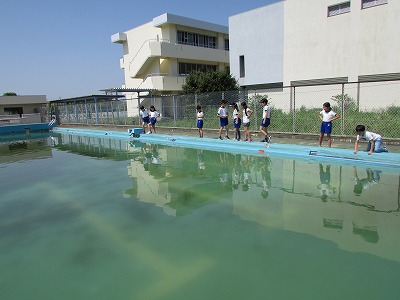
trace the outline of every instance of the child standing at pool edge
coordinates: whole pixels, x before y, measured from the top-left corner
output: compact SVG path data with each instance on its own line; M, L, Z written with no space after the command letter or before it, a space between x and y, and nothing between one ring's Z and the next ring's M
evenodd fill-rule
M143 133L146 133L145 127L147 126L149 131L147 132L150 133L150 124L149 126L150 121L148 112L146 108L142 105L143 106L140 106L139 116L141 117L142 121Z
M245 137L245 141L249 142L253 142L252 141L249 129L250 125L250 118L253 112L253 110L249 109L247 106L246 102L242 102L241 105L243 109L243 124Z
M270 109L268 105L268 99L264 98L260 101L260 102L263 107L263 117L260 126L260 132L262 132L265 136L265 138L260 142L265 142L269 143L271 138L272 137L268 135L268 133L267 129L270 124L270 120L271 114Z
M358 150L359 140L363 139L368 141L368 145L366 149L367 150L369 156L373 152L379 153L380 152L388 152L388 149L385 147L381 147L383 140L381 136L379 134L371 132L365 130L365 126L363 125L357 125L356 127L357 137L356 139L354 153L357 154Z
M203 125L204 113L200 105L197 105L196 110L197 108L197 126L200 139L201 138L203 138Z
M235 133L235 139L236 141L240 141L241 137L240 131L241 121L239 109L237 103L235 103L231 105L234 109L233 114L233 122Z
M321 148L324 135L325 134L327 134L328 143L328 147L331 147L331 142L332 144L331 138L332 126L332 122L340 117L337 113L332 110L329 102L325 102L323 105L323 110L317 115L320 119L322 121L320 130L319 145Z
M222 141L222 132L225 127L226 133L226 139L229 139L228 133L229 133L228 123L228 119L227 110L225 106L226 105L226 101L222 99L220 107L217 112L217 115L220 119L219 140L220 138Z
M155 125L159 116L159 114L156 110L154 106L152 105L150 108L150 133L156 133L156 129Z

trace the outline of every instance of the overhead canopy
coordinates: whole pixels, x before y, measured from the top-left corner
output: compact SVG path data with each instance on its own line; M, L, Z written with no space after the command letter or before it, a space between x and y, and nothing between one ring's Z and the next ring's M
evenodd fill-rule
M146 92L150 93L158 90L154 89L151 89L131 88L107 88L109 89L105 89L99 90L105 92L106 94L109 93L116 93L131 92L135 92L137 93Z
M125 97L124 95L117 94L119 93L134 92L138 93L139 96L141 92L146 92L150 94L151 94L151 92L157 91L156 89L128 88L108 88L107 89L103 89L99 90L106 93L105 94L82 96L76 97L50 100L50 102L55 103L83 102L86 101L109 101L114 99L117 98L117 99Z
M155 95L148 95L140 96L140 98L157 98L168 97L179 96L179 94L164 94L158 95L159 94Z
M65 103L72 102L77 103L75 102L95 101L101 101L108 100L108 101L112 100L116 98L121 98L125 96L121 95L113 95L101 94L99 95L94 95L82 96L70 98L58 99L54 100L50 100L50 102L55 103Z

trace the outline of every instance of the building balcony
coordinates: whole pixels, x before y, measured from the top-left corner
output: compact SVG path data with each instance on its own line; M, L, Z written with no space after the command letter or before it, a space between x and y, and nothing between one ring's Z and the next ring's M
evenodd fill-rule
M146 68L157 58L173 58L193 60L211 63L229 63L229 51L225 50L201 47L172 43L170 41L162 40L147 40L141 47L133 57L127 64L129 75L131 77L137 77L145 73Z
M121 32L120 32L118 33L117 33L111 36L111 39L112 43L118 43L122 44L127 41L127 37L125 33Z

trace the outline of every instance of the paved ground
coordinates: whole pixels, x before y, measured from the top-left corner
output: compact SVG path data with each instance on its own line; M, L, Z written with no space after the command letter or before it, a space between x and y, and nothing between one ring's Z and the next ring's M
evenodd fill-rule
M298 145L318 145L318 141L319 135L310 135L271 133L272 138L271 143L297 144ZM176 129L157 127L157 133L162 134L167 134L189 136L197 136L198 134L196 129ZM353 137L333 137L332 147L335 148L354 149L355 136ZM66 125L60 127L75 127L92 129L103 130L125 131L133 126L107 126L103 125L91 126L86 126L78 125L76 126ZM391 153L400 153L400 139L398 140L394 140L384 141L386 145ZM218 130L204 130L204 137L212 138L213 137L218 138ZM260 142L263 138L261 134L256 132L252 133L253 142ZM365 148L367 143L362 143L359 149L361 150ZM326 136L322 146L327 148ZM234 137L233 131L230 131L230 137Z

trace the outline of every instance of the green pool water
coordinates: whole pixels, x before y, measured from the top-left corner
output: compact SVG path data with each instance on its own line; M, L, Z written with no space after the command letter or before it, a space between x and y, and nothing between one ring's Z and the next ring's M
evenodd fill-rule
M86 299L317 299L398 299L400 290L400 215L399 210L400 172L396 170L311 162L262 155L254 156L126 142L117 140L60 135L0 143L0 299L9 300L40 299Z

